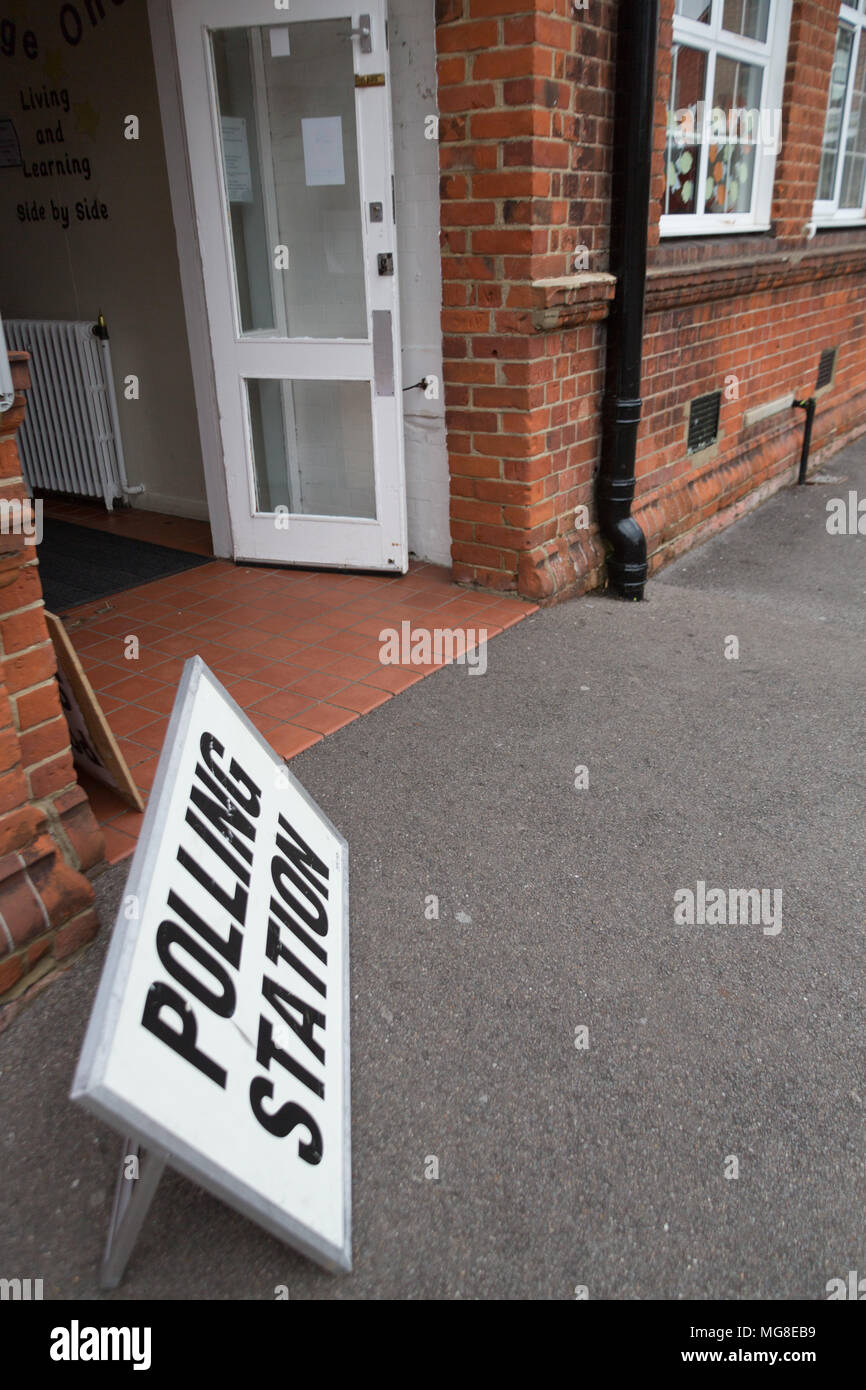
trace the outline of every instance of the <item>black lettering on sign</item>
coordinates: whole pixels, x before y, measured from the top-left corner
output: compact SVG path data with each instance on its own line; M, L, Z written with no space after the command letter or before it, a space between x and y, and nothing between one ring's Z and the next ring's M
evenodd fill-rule
M281 813L278 818L279 827L290 837L294 844L278 836L277 844L281 851L309 880L313 886L327 899L327 889L324 884L319 884L313 876L314 872L327 881L329 877L329 870L322 860L310 849L295 829L285 819Z
M207 797L200 787L193 786L191 794L192 802L236 853L248 863L252 863L252 849L239 837L243 836L254 844L255 830L252 824L226 793L220 791L216 784L199 763L196 768L196 777L211 795Z
M264 976L261 993L322 1065L325 1061L324 1049L315 1039L313 1029L317 1027L325 1030L325 1016L274 981ZM296 1011L300 1018L296 1018L292 1010Z
M177 857L178 861L210 895L221 906L242 926L244 926L248 899L248 895L244 887L239 883L236 887L234 897L230 897L181 845L178 850Z
M285 960L289 965L299 976L307 981L322 997L326 997L326 986L286 947L281 938L281 931L279 923L269 918L266 954L273 964L278 964L280 960Z
M264 1110L264 1098L273 1099L274 1083L267 1077L258 1077L250 1085L250 1101L253 1112L260 1124L270 1133L279 1138L287 1137L299 1124L305 1126L310 1137L307 1143L299 1141L298 1150L299 1157L310 1165L317 1165L321 1160L323 1153L323 1144L320 1130L311 1117L301 1106L293 1102L284 1103L273 1115Z
M328 930L328 921L326 908L313 891L309 883L300 877L286 860L278 854L273 857L271 867L273 883L286 906L320 936L326 935ZM308 899L309 909L288 887L289 881ZM278 837L277 844L281 849L287 842Z
M228 792L234 802L251 817L255 819L261 814L261 790L234 759L231 763L227 774L218 764L215 758L224 758L224 746L210 733L204 732L200 741L200 750L204 763L212 774Z
M231 926L227 940L223 939L208 925L172 890L168 893L168 909L179 916L233 967L239 970L243 938L237 926Z
M148 992L141 1021L143 1026L161 1041L223 1089L226 1085L227 1075L226 1071L196 1047L197 1023L193 1011L183 998L167 984L154 981ZM180 1023L180 1029L170 1026L162 1015L165 1010L173 1014Z
M257 1052L257 1060L266 1070L270 1070L270 1062L274 1060L316 1095L320 1098L324 1099L324 1083L318 1080L289 1054L275 1044L271 1022L261 1016L259 1023L259 1030Z
M278 917L295 935L302 944L324 964L327 964L327 953L321 945L312 937L296 922L292 919L287 911L274 896L270 898L270 911Z
M186 822L194 829L196 833L213 851L231 871L235 877L248 888L250 877L248 870L235 859L224 842L215 836L188 807L185 817Z
M233 1015L236 1003L236 991L227 971L206 950L203 945L176 923L168 920L162 922L157 932L156 945L158 955L165 968L175 981L221 1018L229 1018ZM220 993L215 993L197 976L180 963L172 952L172 946L177 946L201 966L219 986Z

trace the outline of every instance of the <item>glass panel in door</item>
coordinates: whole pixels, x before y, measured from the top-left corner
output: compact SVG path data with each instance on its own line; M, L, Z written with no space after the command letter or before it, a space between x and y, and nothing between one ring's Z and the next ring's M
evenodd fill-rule
M212 37L225 185L233 243L237 319L241 333L294 338L367 339L368 332L363 231L361 216L351 21L347 18L213 31Z

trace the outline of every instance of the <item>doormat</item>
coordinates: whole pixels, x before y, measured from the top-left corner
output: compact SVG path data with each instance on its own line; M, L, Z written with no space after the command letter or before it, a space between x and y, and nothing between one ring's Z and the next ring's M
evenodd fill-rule
M126 537L117 534L45 517L43 525L43 536L37 550L45 607L56 613L165 577L213 562L213 557L203 556Z

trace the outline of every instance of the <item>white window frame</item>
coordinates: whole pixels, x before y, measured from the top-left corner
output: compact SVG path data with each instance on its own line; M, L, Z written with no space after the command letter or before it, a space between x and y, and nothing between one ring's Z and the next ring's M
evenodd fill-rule
M703 128L701 132L701 159L697 179L699 190L705 190L708 150L711 139L712 108L709 96L714 90L716 57L721 56L753 64L764 69L760 109L781 110L791 21L792 0L771 0L766 39L763 43L728 32L722 28L723 0L711 0L711 21L708 25L675 14L673 22L673 42L707 53L707 71ZM727 213L711 214L700 212L660 215L660 233L661 237L704 235L766 231L770 229L775 167L781 144L781 132L776 146L757 140L751 212L745 213ZM665 149L665 169L667 178L667 131Z
M863 204L858 208L842 208L839 203L853 96L854 80L857 70L861 46L866 43L866 0L852 0L852 4L841 2L837 35L843 24L849 24L855 31L847 86L840 129L839 148L833 198L828 200L816 199L813 206L813 223L816 227L839 226L856 226L866 224L866 189ZM829 107L832 90L828 94L827 111Z

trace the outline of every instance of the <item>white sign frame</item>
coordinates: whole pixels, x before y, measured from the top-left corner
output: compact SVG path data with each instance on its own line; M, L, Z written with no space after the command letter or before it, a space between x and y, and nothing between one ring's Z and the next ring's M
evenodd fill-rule
M116 924L70 1096L114 1128L139 1141L146 1149L280 1239L329 1270L339 1272L351 1271L351 1141L348 844L197 655L186 663ZM162 1123L105 1084L112 1046L124 1007L140 1009L142 999L124 1000L138 941L148 915L148 897L193 719L197 691L207 681L248 735L266 755L274 770L305 803L337 844L337 865L342 875L342 892L332 901L333 923L341 933L342 963L342 1152L341 1156L343 1229L341 1243L330 1241L196 1147L163 1127ZM124 905L134 895L142 906L137 920L125 920ZM297 1131L280 1141L294 1146L292 1152L298 1154ZM162 900L170 885L164 883L155 890Z

